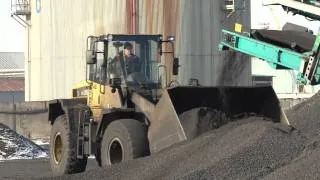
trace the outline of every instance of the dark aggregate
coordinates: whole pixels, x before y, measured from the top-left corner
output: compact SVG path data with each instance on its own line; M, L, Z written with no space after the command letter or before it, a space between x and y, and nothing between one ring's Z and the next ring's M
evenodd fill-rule
M311 140L316 136L320 135L320 92L317 93L317 94L301 103L295 106L290 110L286 113L289 120L292 126L296 127L298 129Z
M307 140L305 147L306 147L301 155L296 157L291 163L283 167L278 169L264 178L265 179L306 179L311 180L316 179L320 179L320 130L320 91L317 94L305 101L296 106L287 112L287 115L290 120L291 124L297 128L306 136Z
M38 159L31 159L15 160L5 161L0 163L0 179L14 179L29 180L46 177L54 177L54 174L51 172L49 160L48 158L42 158ZM87 166L88 170L92 169L96 169L98 167L94 159L89 159Z
M173 146L161 152L152 155L148 157L138 159L109 167L100 168L89 165L86 172L77 174L54 177L44 169L42 173L38 171L41 175L35 175L34 178L47 179L264 179L268 180L279 179L320 179L320 120L320 93L298 105L287 112L289 120L294 128L291 128L274 123L261 117L248 117L240 119L236 121L230 121L230 119L218 118L218 124L219 128L210 131L216 124L206 124L206 131L198 131L197 135L204 133L196 138Z
M260 117L251 117L244 119L229 123L211 132L206 133L195 139L175 146L160 153L148 157L135 160L103 169L90 170L84 173L53 178L55 179L151 179L253 179L269 173L275 169L286 164L303 151L305 138L296 131L275 124Z
M19 155L19 157L32 158L35 156L37 156L43 152L47 152L40 146L39 146L30 140L12 130L7 126L1 123L0 124L0 156L7 158L12 155ZM8 143L9 142L12 144L8 145Z
M264 177L263 179L267 180L278 179L283 179L300 180L304 179L311 180L316 180L320 179L320 150L319 143L320 137L316 137L313 141L306 146L306 148L303 153L287 165L278 169Z
M179 119L183 128L187 138L189 139L193 139L204 133L214 129L216 129L225 124L233 120L231 119L233 118L229 117L226 113L211 108L202 107L198 108L195 108L185 112L180 115L179 114Z

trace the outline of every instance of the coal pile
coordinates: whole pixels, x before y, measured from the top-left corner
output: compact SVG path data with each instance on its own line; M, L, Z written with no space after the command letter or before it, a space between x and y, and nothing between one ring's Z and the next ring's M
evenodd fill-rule
M47 152L33 142L12 130L7 126L3 124L0 123L0 160L24 159L31 159L35 158L46 157L47 156Z

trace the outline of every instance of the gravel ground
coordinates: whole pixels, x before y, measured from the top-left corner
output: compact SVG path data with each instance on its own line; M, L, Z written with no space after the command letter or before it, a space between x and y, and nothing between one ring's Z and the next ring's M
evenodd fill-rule
M297 128L305 134L308 138L312 140L314 137L319 135L320 133L320 120L319 122L320 116L320 92L317 93L317 94L305 101L297 105L290 110L286 113L289 120L292 125L293 126Z
M307 138L306 147L303 153L288 165L278 169L276 171L265 177L265 179L309 179L307 180L316 179L320 179L320 120L320 92L311 98L303 102L287 112L287 115L292 125L299 129Z
M39 178L45 176L53 176L50 172L49 159L45 158L40 158L42 159L36 159L30 160L32 159L22 160L8 160L0 163L0 179L26 179Z
M288 163L303 151L305 138L295 131L282 127L258 117L249 118L229 123L213 131L206 133L196 139L181 144L157 154L125 163L113 166L106 169L102 169L90 170L84 173L53 178L51 179L150 179L248 179L257 178L269 173L275 169Z
M39 146L33 142L12 130L7 126L3 124L0 123L0 160L24 159L30 159L35 158L46 157L47 156L47 152Z
M181 143L163 151L148 157L138 159L106 168L97 168L95 161L90 159L87 171L83 173L56 177L52 177L47 160L12 161L0 163L0 178L5 177L23 177L23 179L33 178L46 179L267 179L320 179L320 134L319 136L320 124L318 120L320 116L320 94L318 94L308 100L296 106L291 110L287 112L289 120L294 127L293 129L277 124L271 122L260 117L252 117L246 118L226 124L217 129L207 132L192 140ZM10 168L12 172L8 174Z
M53 175L51 172L50 168L49 159L47 158L42 158L38 159L34 159L12 160L8 160L0 163L0 179L21 179L25 180L34 179L45 177L53 177ZM87 169L89 170L98 168L97 164L94 159L89 159L88 162Z
M316 180L320 179L320 149L319 144L320 136L317 136L311 143L307 145L307 147L304 152L289 164L281 168L280 168L268 175L263 178L265 180L283 179L298 180L306 179L307 180Z

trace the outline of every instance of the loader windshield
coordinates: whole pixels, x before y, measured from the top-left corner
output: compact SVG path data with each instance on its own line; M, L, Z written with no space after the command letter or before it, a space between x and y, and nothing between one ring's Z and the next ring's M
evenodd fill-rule
M142 39L137 41L112 41L108 43L108 66L107 73L109 78L116 77L121 77L123 83L125 83L129 86L139 85L143 85L144 87L157 88L159 85L159 72L158 68L160 59L158 54L158 42L153 40L146 40Z

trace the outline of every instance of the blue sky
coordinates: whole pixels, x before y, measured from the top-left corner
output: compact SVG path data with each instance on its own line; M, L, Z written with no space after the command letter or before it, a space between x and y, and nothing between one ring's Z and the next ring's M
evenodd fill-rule
M25 36L26 29L22 26L12 18L11 17L11 0L0 0L0 24L1 22L0 29L0 52L23 52L24 50Z

